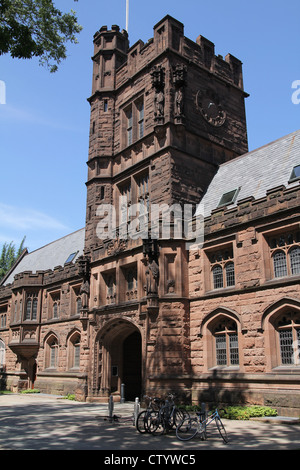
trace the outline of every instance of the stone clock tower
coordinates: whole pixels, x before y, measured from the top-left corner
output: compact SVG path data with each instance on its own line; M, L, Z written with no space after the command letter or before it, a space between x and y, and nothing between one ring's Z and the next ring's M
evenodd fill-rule
M190 368L189 347L188 256L184 240L165 237L155 241L120 237L121 231L127 228L131 220L130 209L134 204L143 203L148 209L154 204L191 204L196 207L221 163L234 158L248 151L241 61L229 54L224 58L215 55L214 44L200 35L195 42L185 38L183 24L168 15L154 26L154 36L146 43L139 41L129 47L127 32L113 25L109 30L105 25L94 36L94 45L92 95L89 99L91 107L90 137L88 167L85 254L90 260L89 304L86 323L87 338L86 349L90 355L89 397L107 397L111 392L120 393L121 383L125 383L129 395L156 388L162 377L166 384L174 377L180 378L182 386ZM110 203L116 211L116 236L111 238L100 238L97 229L103 218L98 209ZM120 196L126 203L121 207Z
M115 203L116 183L135 165L143 166L142 161L166 160L163 170L154 171L154 165L150 166L151 186L151 203L162 202L169 204L190 202L198 204L208 185L220 164L248 151L244 98L248 95L243 91L242 63L229 53L225 58L215 55L214 44L200 35L195 43L184 37L183 25L168 15L154 27L154 38L144 44L141 40L129 48L127 32L114 25L110 31L105 25L94 36L93 77L92 94L89 100L91 108L90 138L87 189L86 252L99 244L96 233L96 226L99 219L96 214L98 205L104 202Z

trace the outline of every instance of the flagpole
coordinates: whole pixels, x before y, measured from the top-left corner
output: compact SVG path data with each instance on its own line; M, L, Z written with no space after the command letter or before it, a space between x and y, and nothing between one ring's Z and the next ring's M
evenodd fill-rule
M129 0L126 0L126 30L128 33L128 29L129 15Z

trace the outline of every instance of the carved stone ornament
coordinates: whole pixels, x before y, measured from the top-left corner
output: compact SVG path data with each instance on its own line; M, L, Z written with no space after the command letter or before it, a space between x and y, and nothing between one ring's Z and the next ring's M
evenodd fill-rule
M155 121L159 123L159 124L163 124L164 118L164 109L165 99L164 95L165 79L165 72L163 67L157 66L152 69L151 74L152 82L152 86L155 90L154 105L154 111Z
M127 246L127 241L125 240L119 239L115 239L111 241L110 241L107 246L107 254L110 255L116 255L121 252L125 250Z
M214 91L210 90L203 91L199 90L196 96L196 105L199 110L206 121L210 124L216 127L220 127L225 123L226 117L226 113L222 107L219 99L217 95Z

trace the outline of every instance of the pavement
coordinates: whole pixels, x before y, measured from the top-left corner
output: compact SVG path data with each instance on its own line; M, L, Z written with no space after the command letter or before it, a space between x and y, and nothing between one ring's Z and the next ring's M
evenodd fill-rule
M118 421L109 421L108 404L85 403L67 400L57 396L41 394L6 394L0 396L0 450L4 451L15 450L91 450L104 451L104 458L113 460L123 455L134 455L137 451L145 457L140 461L145 462L152 455L150 463L166 463L157 461L159 455L163 455L161 451L180 456L187 454L186 458L193 459L192 455L202 450L300 450L300 426L299 421L291 418L280 417L263 420L251 420L247 421L223 420L229 439L228 444L224 444L213 422L209 427L207 440L203 441L197 437L187 442L182 442L177 439L174 431L162 436L155 436L148 434L142 434L137 431L133 424L134 402L127 402L123 404L115 403L113 413L119 417ZM125 463L123 462L104 461L104 463ZM134 461L125 461L134 467ZM195 463L191 461L182 463Z

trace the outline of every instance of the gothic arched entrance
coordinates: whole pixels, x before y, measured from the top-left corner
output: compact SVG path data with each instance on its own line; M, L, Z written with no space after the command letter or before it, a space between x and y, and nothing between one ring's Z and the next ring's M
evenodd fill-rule
M127 320L118 318L110 321L103 327L97 336L95 347L94 366L93 395L104 396L108 397L110 394L114 394L118 400L121 396L121 385L124 384L125 396L125 400L133 400L141 395L142 391L142 340L140 331L134 324Z
M125 386L125 400L133 400L141 395L141 378L141 336L139 332L135 331L126 338L123 343L123 382Z

